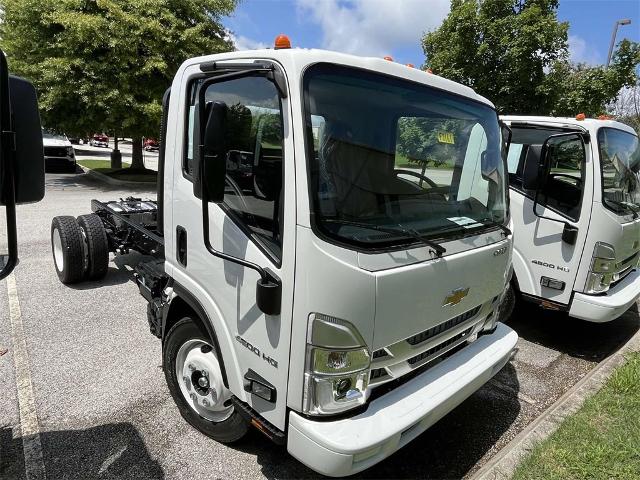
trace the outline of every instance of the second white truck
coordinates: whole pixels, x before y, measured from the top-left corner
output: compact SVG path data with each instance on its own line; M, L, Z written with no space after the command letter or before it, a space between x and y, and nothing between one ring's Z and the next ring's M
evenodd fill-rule
M500 117L512 130L508 159L512 219L514 228L513 287L517 295L549 309L565 311L571 316L594 322L606 322L618 318L640 298L640 149L637 134L630 126L607 119L588 119L579 115L575 118L508 116Z
M241 439L251 425L286 447L292 455L316 471L333 476L348 475L369 468L412 440L488 381L509 361L517 340L516 332L497 322L498 308L509 279L512 246L507 203L506 154L494 105L466 87L428 73L381 59L356 57L327 51L290 49L282 37L274 50L236 52L190 59L181 66L165 99L157 200L93 201L94 214L53 219L52 246L57 273L66 284L105 275L109 251L119 255L135 249L149 256L137 269L139 289L149 302L148 315L151 331L162 339L164 371L169 389L183 417L198 430L223 443ZM411 150L410 142L423 144L421 169L398 152Z

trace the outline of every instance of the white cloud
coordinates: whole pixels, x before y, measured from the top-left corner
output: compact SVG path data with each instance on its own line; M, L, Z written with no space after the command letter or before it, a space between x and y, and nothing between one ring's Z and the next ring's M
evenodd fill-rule
M245 36L240 35L236 35L232 33L229 33L229 37L235 46L238 51L246 50L265 49L269 47L266 43L254 40Z
M318 24L323 31L322 47L327 49L362 55L383 56L398 47L418 45L424 32L438 27L449 12L451 0L297 0L298 13L301 18Z
M601 63L598 58L598 52L591 48L583 38L575 35L569 35L568 39L568 43L570 58L573 62L580 63L585 63L591 65L595 65Z

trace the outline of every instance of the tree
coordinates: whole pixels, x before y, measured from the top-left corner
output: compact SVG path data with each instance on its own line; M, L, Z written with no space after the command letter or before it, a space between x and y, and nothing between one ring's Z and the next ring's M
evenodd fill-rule
M569 61L567 37L568 23L557 21L558 0L452 0L450 13L439 28L426 34L423 39L423 48L427 58L425 67L430 67L435 73L470 86L493 101L500 113L554 115L574 115L580 111L590 116L603 113L608 103L615 98L620 89L635 82L635 68L640 60L640 51L637 44L625 40L619 44L613 61L609 69L574 64Z
M232 45L220 20L221 16L232 14L238 0L0 0L0 44L7 54L13 71L31 80L39 91L41 111L44 124L71 133L86 134L93 131L104 130L132 137L134 141L132 168L144 168L142 160L141 136L158 136L162 96L180 64L188 57L231 50Z

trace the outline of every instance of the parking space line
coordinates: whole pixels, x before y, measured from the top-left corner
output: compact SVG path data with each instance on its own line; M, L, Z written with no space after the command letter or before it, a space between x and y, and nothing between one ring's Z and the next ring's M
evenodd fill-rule
M40 431L31 377L29 359L17 290L15 276L11 273L7 278L7 285L14 359L16 383L18 400L26 480L41 480L46 478L46 472L43 458Z

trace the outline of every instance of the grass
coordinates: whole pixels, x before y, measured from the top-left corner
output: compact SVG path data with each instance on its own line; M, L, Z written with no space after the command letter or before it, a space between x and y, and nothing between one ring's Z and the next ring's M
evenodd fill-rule
M152 170L134 171L130 171L130 165L123 162L122 165L123 169L112 169L110 160L87 159L85 160L79 160L78 163L87 168L109 176L115 179L126 181L146 183L152 183L156 182L157 176L157 172Z
M632 353L627 358L627 363L618 368L602 389L592 397L586 401L580 410L565 420L556 432L536 447L516 470L513 480L556 480L608 479L637 480L640 476L640 353Z

